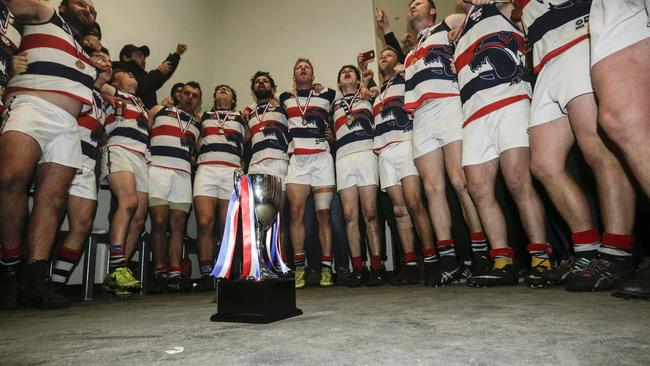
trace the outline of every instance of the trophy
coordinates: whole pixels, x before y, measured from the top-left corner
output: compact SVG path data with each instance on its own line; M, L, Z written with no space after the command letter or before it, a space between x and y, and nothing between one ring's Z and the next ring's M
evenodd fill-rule
M280 179L272 175L260 174L245 175L238 169L234 174L235 188L230 200L220 253L212 275L218 278L217 294L218 312L211 317L212 321L242 322L251 323L267 323L302 314L302 311L295 306L295 286L293 277L278 275L288 273L290 269L283 263L280 236L280 206L282 190ZM229 279L235 250L240 244L242 248L242 273L237 279ZM239 240L238 226L241 221L241 240Z

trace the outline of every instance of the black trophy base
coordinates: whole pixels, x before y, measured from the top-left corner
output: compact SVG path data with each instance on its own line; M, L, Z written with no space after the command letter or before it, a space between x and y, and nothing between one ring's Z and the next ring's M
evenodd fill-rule
M232 280L226 280L222 279L218 281L218 307L217 312L211 316L210 320L220 322L257 323L265 324L300 315L302 311L296 307L295 282L293 278L282 278L257 281L240 279Z

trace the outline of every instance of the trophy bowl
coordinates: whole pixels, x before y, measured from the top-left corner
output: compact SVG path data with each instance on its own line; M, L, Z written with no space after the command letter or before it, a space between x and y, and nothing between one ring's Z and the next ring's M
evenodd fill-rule
M256 221L262 230L266 231L273 223L276 217L280 207L282 189L280 179L275 176L264 174L248 174L252 187L255 206L255 211Z

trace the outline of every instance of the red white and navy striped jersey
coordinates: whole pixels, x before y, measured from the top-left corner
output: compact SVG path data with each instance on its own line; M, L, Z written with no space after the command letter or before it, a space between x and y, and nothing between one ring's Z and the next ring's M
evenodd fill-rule
M22 24L19 23L4 3L0 3L0 82L0 86L6 87L9 79L9 74L12 57L20 47L22 34Z
M191 158L194 147L200 135L199 122L190 114L175 107L165 107L158 112L154 119L151 134L150 153L151 151L151 165L163 168L182 171L187 173L191 173Z
M106 132L109 136L107 146L118 146L140 154L145 155L149 142L148 117L146 109L140 100L132 94L122 91L116 90L115 96L119 97L124 100L124 109L119 117L112 106L107 106L107 115L105 125Z
M455 64L458 74L463 110L463 126L494 111L521 100L531 98L531 89L529 84L526 80L525 65L525 41L522 33L507 19L503 15L495 5L472 6L468 15L455 51Z
M313 90L298 90L296 96L289 92L281 93L280 100L286 110L288 115L289 134L291 138L293 150L288 152L299 155L314 154L322 152L329 151L329 144L325 137L325 131L330 125L329 119L332 105L336 92L331 89L327 89L319 93Z
M405 84L403 72L393 78L384 82L381 87L379 95L375 98L373 110L375 125L373 145L373 149L376 154L389 145L394 143L411 140L413 125L411 116L404 109L404 94Z
M245 131L244 121L238 111L227 110L219 110L204 112L201 122L201 128L200 149L199 153L198 164L203 165L223 165L238 168L242 166L243 146L243 142Z
M93 108L89 113L81 115L77 118L81 143L82 153L88 159L84 159L86 164L90 164L89 168L94 168L97 157L97 149L99 142L99 138L106 119L106 105L99 91L93 88Z
M358 94L349 94L340 99L336 100L333 105L333 118L335 126L336 146L336 159L358 152L372 150L373 146L374 126L373 106L371 102L360 98Z
M265 103L254 104L245 108L249 115L248 125L251 133L251 157L250 164L255 164L267 159L278 160L288 160L289 158L287 151L289 142L288 131L288 120L287 113L283 106L275 101L263 102Z
M28 68L25 73L14 76L9 82L7 95L18 91L31 90L44 91L62 94L75 99L88 106L92 106L92 90L97 71L80 44L75 40L67 23L55 12L50 20L44 23L36 24L25 24L19 52L27 51Z
M522 20L530 43L533 49L533 56L534 72L538 73L547 62L583 40L589 39L588 25L591 0L516 0L517 4L523 9Z
M405 93L405 109L410 110L418 109L426 101L433 98L458 97L459 91L456 74L451 71L451 64L453 57L453 48L448 39L448 33L450 29L447 24L443 22L425 29L418 34L416 47L407 54L405 62L405 76L406 80Z

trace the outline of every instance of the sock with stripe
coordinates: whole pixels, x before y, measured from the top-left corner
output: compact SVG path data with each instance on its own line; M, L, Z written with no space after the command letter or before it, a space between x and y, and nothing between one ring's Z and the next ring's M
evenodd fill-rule
M549 255L552 251L552 247L547 243L530 243L527 247L528 252L531 256L531 267L535 267L542 266L547 269L551 269L551 264L550 260Z
M181 277L181 267L179 266L169 266L168 277L169 279L174 278Z
M154 270L154 275L156 276L160 276L167 277L167 274L168 270L166 265L161 265L163 266L156 267Z
M326 267L331 268L332 266L332 256L321 256L321 267Z
M440 257L455 257L455 244L454 240L450 239L451 240L441 240L437 242L437 249Z
M81 255L81 251L76 250L68 248L61 246L58 251L57 259L52 270L52 276L51 276L53 283L57 283L62 285L66 284L73 270Z
M352 264L354 272L355 271L361 271L363 268L363 261L361 256L356 256L358 257L351 257Z
M305 254L303 251L302 253L298 253L294 254L293 258L295 267L304 267L305 265Z
M423 249L423 260L425 264L431 264L437 262L438 260L437 252L435 248L426 248L428 249Z
M627 262L624 264L629 264L632 258L632 254L635 244L635 238L631 235L625 235L615 234L604 232L602 239L602 244L598 252L599 257L610 262Z
M501 269L508 265L513 265L514 252L512 248L507 247L503 248L493 249L489 251L489 255L491 256L494 261L494 269Z
M210 276L211 273L213 268L213 261L211 260L201 260L199 263L200 268L200 273L202 277L206 276Z
M592 229L580 232L576 232L572 234L572 238L574 251L577 256L583 258L592 259L598 256L599 249L601 246L601 238L597 229L598 228L592 228Z
M470 235L471 242L472 252L474 256L488 256L488 244L487 239L484 232L471 232Z
M382 265L382 257L380 256L371 256L371 265L370 265L372 270L376 270L380 268Z
M406 266L417 266L417 257L415 253L416 252L409 252L404 254L404 261Z
M22 260L22 255L20 247L16 248L6 249L3 247L0 251L0 265L8 267L16 267Z
M124 245L111 245L110 252L109 273L113 273L117 268L124 267L126 266L126 263L124 253Z

